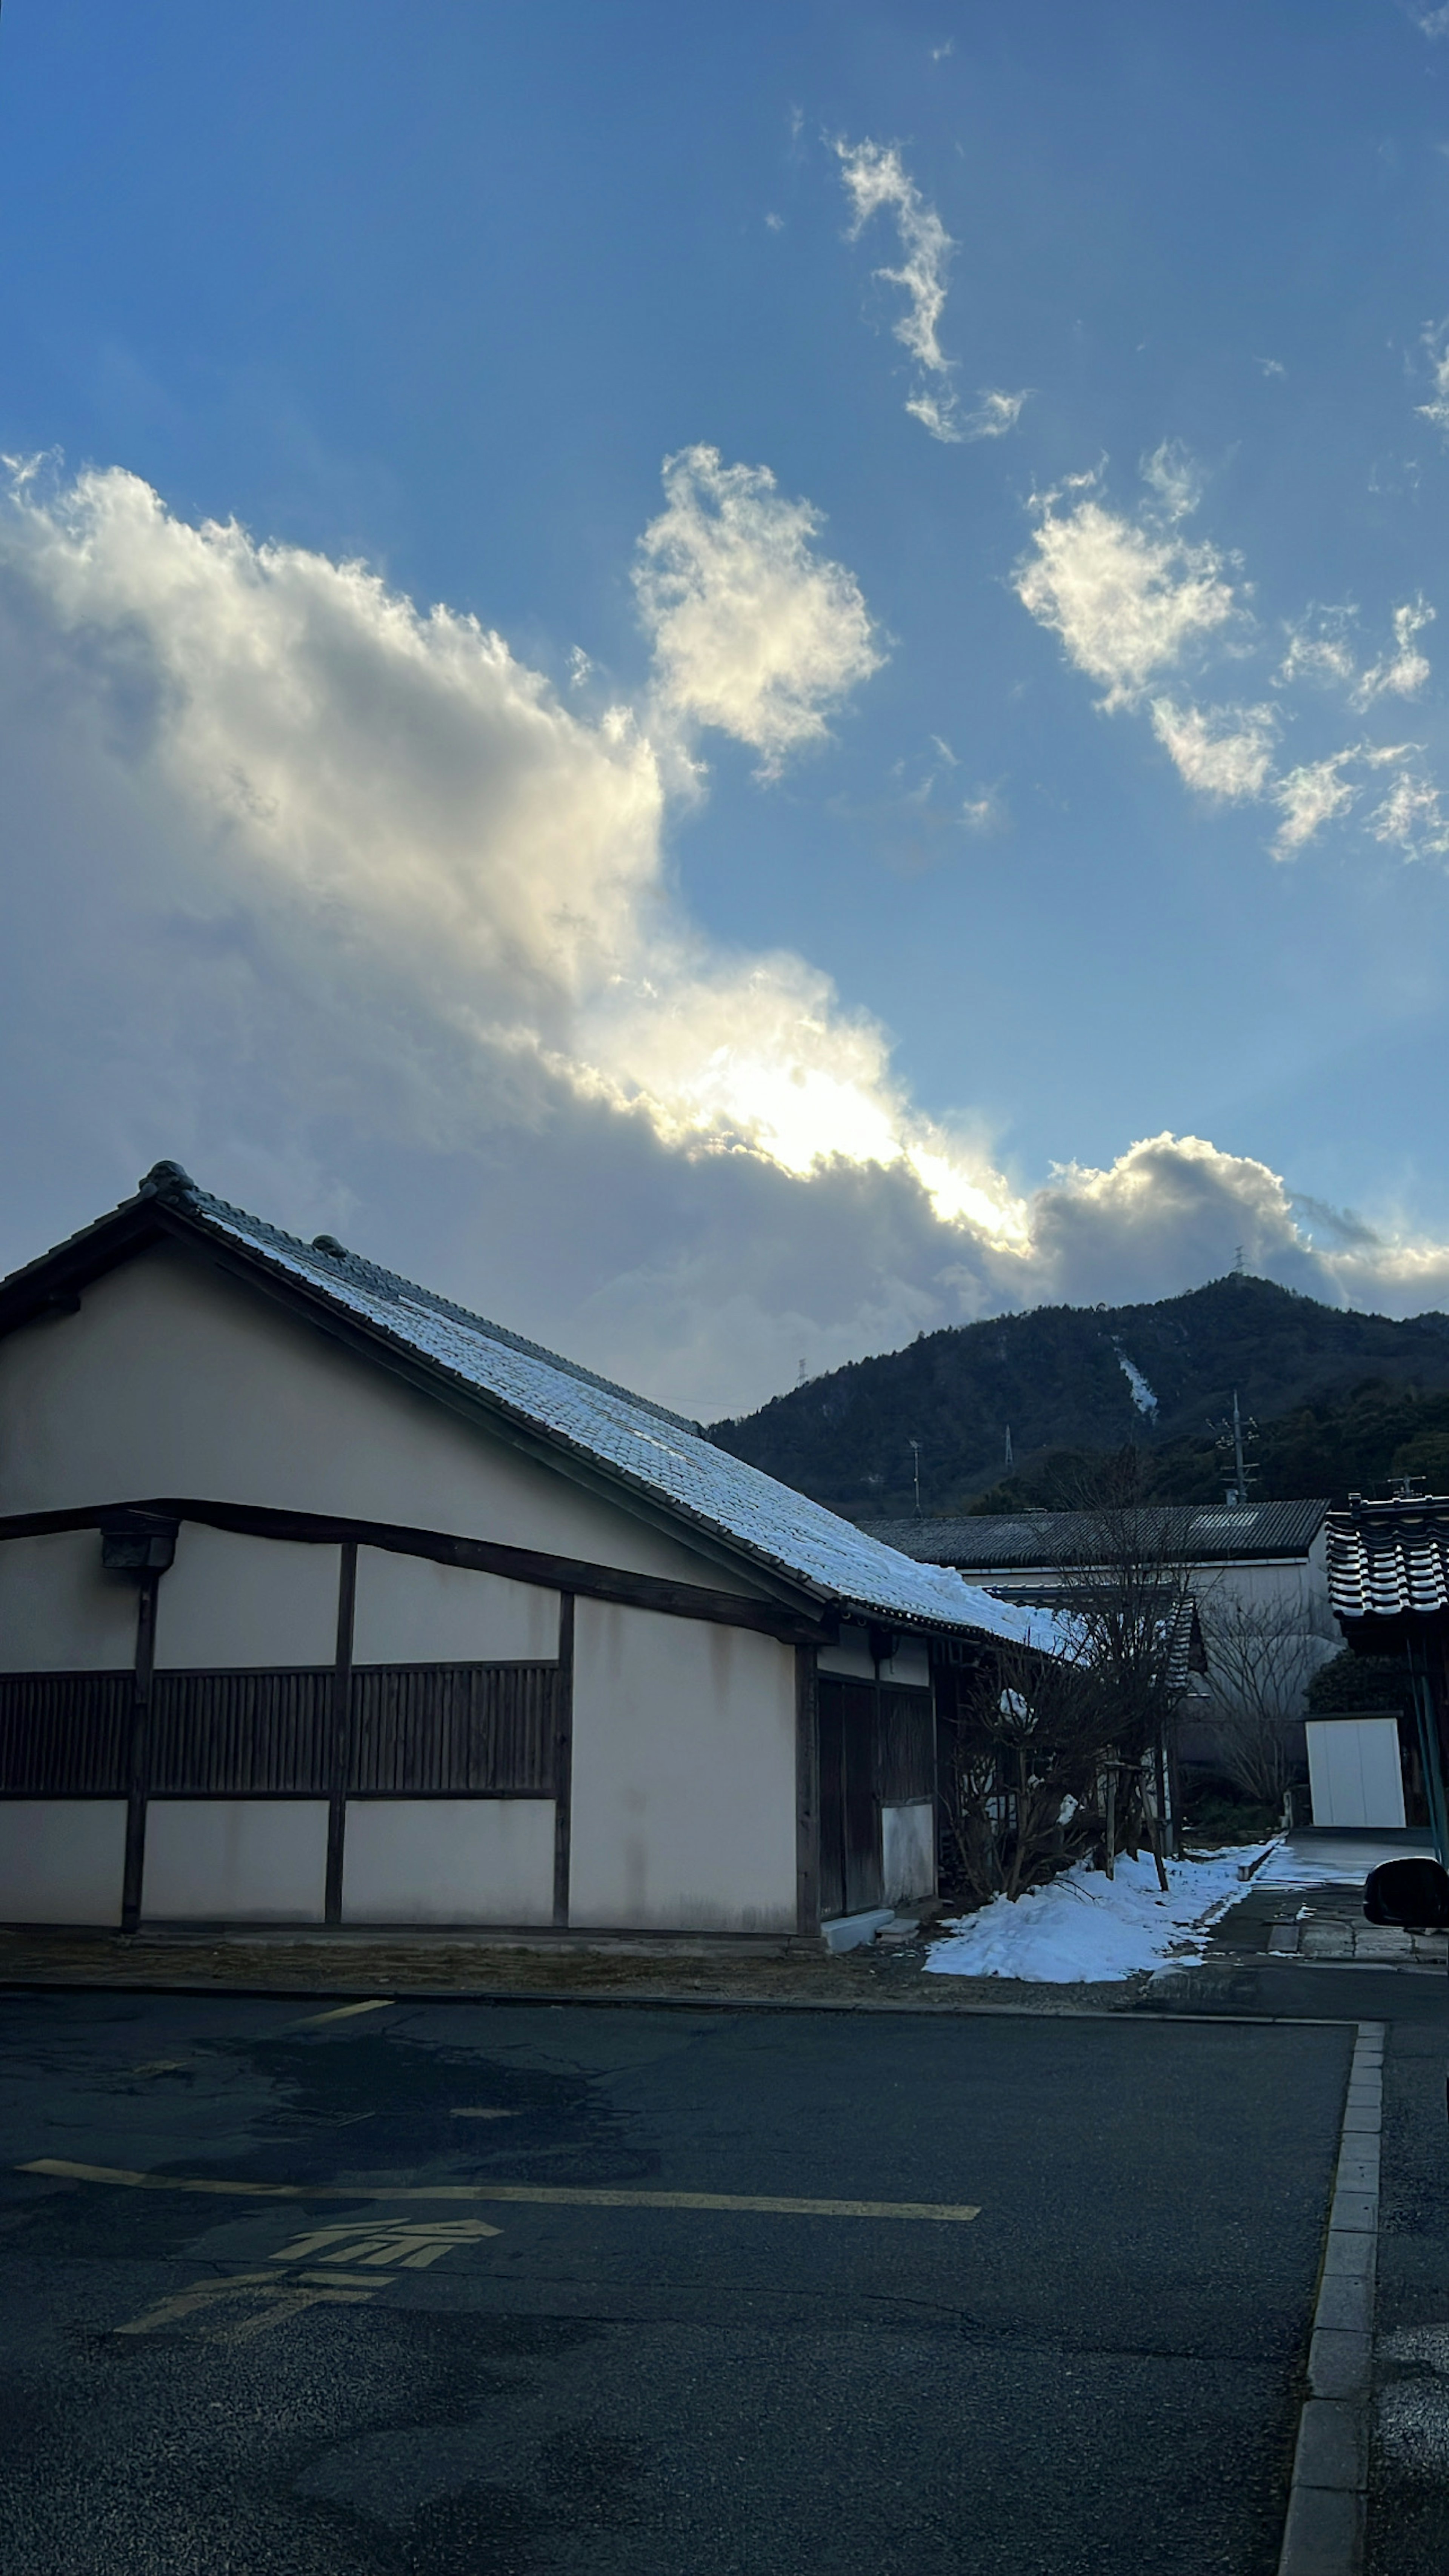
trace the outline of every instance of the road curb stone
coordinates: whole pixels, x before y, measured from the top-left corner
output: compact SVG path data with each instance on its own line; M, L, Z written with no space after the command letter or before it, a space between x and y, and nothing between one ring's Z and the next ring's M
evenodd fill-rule
M1381 2119L1384 2025L1359 2023L1309 2353L1309 2390L1300 2418L1278 2576L1362 2576L1365 2552L1371 2353L1379 2211L1377 2135Z

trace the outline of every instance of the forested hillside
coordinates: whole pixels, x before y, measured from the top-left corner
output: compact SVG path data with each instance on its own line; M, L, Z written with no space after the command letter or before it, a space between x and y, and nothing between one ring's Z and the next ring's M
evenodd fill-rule
M905 1350L852 1364L788 1392L749 1416L712 1427L718 1444L847 1515L885 1516L913 1509L912 1440L919 1441L921 1505L929 1513L963 1509L989 1495L991 1508L1058 1500L1097 1456L1135 1440L1150 1452L1154 1485L1164 1498L1207 1499L1222 1495L1222 1462L1208 1427L1230 1410L1234 1392L1259 1425L1257 1491L1267 1497L1368 1489L1399 1472L1420 1472L1440 1491L1449 1486L1449 1316L1435 1312L1402 1322L1328 1307L1268 1282L1236 1274L1174 1299L1117 1309L1045 1308L922 1336ZM1015 1469L1005 1482L1008 1427Z

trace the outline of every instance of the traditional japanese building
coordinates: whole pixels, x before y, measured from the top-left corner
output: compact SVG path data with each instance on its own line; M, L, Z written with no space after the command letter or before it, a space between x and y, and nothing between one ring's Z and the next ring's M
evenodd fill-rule
M1055 1621L899 1554L710 1444L697 1426L321 1237L307 1244L220 1201L163 1162L126 1203L0 1285L0 1920L134 1926L144 1922L489 1925L518 1931L796 1936L933 1890L934 1675L1014 1641L1053 1650Z

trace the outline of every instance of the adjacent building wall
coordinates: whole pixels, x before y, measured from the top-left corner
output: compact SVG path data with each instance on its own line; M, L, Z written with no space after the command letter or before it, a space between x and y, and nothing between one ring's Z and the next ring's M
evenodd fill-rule
M794 1649L766 1636L580 1599L576 1611L570 1920L585 1927L793 1931L796 1917Z

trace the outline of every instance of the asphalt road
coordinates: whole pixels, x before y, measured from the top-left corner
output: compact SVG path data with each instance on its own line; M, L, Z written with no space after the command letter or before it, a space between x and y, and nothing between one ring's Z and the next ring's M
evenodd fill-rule
M1449 2568L1449 2144L1445 2084L1449 2063L1449 1986L1443 1973L1414 1968L1386 1974L1367 1967L1318 1966L1253 1959L1230 1938L1217 1943L1206 1967L1153 1984L1151 2003L1194 2013L1285 2015L1316 2013L1354 2015L1386 2025L1381 2178L1368 2510L1367 2576L1445 2576ZM1230 1930L1245 1935L1247 1911Z
M1352 2034L1350 2028L795 2014L424 2003L311 2023L293 2001L54 1993L0 1998L0 2566L8 2576L762 2576L1272 2576ZM166 2188L17 2170L39 2159L167 2180ZM852 2202L978 2208L976 2218L869 2215ZM265 2184L249 2195L182 2184Z

